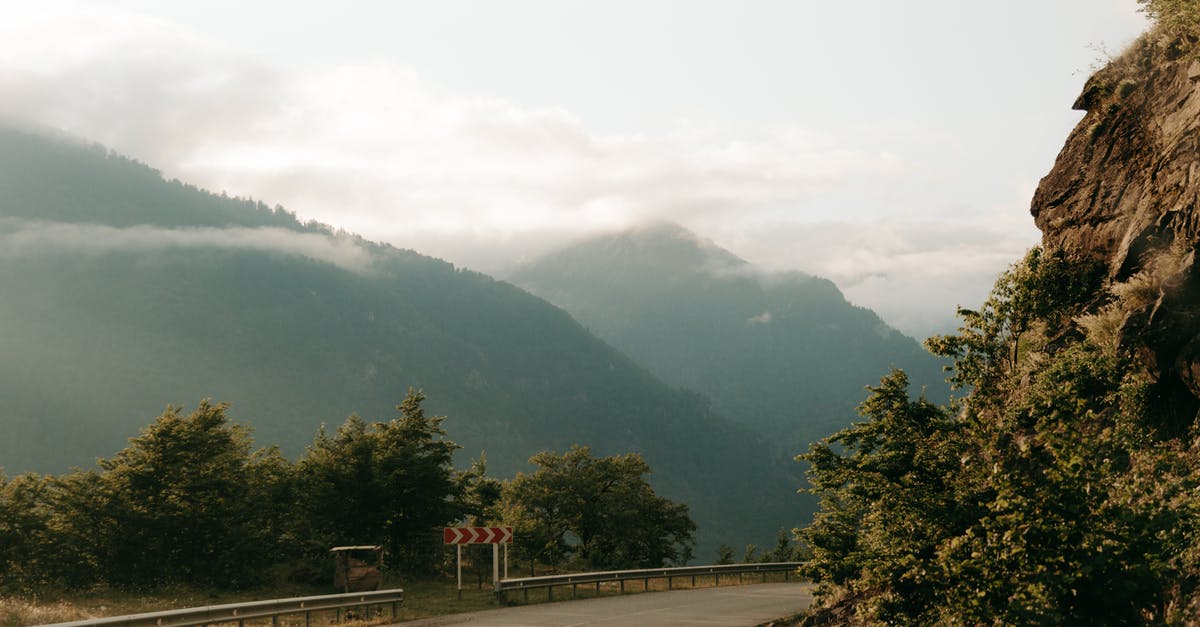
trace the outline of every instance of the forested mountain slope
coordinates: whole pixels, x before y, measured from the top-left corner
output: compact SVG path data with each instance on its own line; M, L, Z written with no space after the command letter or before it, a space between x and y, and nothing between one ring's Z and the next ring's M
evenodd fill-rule
M941 362L912 339L889 327L872 311L848 303L832 281L799 273L767 273L676 224L661 224L588 239L528 263L512 275L511 280L567 310L590 329L666 381L708 394L719 412L752 427L794 451L848 424L856 417L855 408L865 397L864 384L877 379L894 366L907 369L933 400L945 401L947 392Z
M232 417L253 427L259 445L279 444L291 456L310 442L322 421L334 427L355 411L369 420L388 420L409 386L424 389L429 413L446 414L448 435L463 446L461 464L486 449L490 474L509 477L536 451L586 443L599 454L638 451L645 455L661 493L692 506L702 549L718 542L766 542L805 509L782 460L765 455L763 440L715 413L701 397L663 383L593 336L561 310L506 283L410 251L398 250L316 225L299 224L290 213L258 203L214 195L162 177L154 170L99 148L33 131L0 129L0 432L0 466L10 475L26 471L58 472L112 455L168 404L190 408L203 398L232 402Z

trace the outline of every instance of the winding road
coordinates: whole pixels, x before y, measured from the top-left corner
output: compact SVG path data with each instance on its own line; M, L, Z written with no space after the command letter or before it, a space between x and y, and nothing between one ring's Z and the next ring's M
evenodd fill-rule
M499 626L518 627L615 625L648 627L696 625L729 626L753 626L794 615L804 610L811 604L813 585L805 583L770 583L646 593L539 604L436 617L400 624L409 627L427 627L445 625Z

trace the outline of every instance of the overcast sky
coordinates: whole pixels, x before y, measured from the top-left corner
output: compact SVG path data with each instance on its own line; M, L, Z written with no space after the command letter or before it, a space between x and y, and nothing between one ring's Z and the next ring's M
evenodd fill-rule
M591 232L663 220L676 221L766 269L802 270L834 279L852 301L873 308L899 328L917 336L953 329L955 305L978 306L998 272L1039 239L1028 213L1029 200L1081 113L1069 110L1085 78L1109 53L1117 53L1147 26L1135 0L678 1L626 0L283 2L149 0L0 2L0 115L59 128L123 152L174 176L216 191L262 199L310 218L500 276L514 263Z

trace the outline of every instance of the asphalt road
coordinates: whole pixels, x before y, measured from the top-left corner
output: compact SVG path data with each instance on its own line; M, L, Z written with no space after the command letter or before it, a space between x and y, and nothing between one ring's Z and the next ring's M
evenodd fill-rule
M805 583L769 583L760 584L633 594L618 596L556 602L445 616L404 623L400 625L425 627L443 625L502 626L510 627L615 625L647 627L696 625L730 626L754 626L801 612L812 602L812 585Z

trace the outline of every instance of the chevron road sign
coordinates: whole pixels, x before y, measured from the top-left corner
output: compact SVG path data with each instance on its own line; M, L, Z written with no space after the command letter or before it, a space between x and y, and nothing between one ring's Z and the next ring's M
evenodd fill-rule
M499 566L500 559L499 552L500 545L504 544L504 574L507 579L508 567L508 547L513 541L513 529L510 525L499 527L445 527L443 533L444 545L456 545L457 559L457 572L458 594L460 601L462 596L462 545L471 544L491 544L493 556L493 586L495 590L499 590L500 573Z
M513 539L513 527L446 527L443 532L444 544L460 545L465 544L510 544Z

